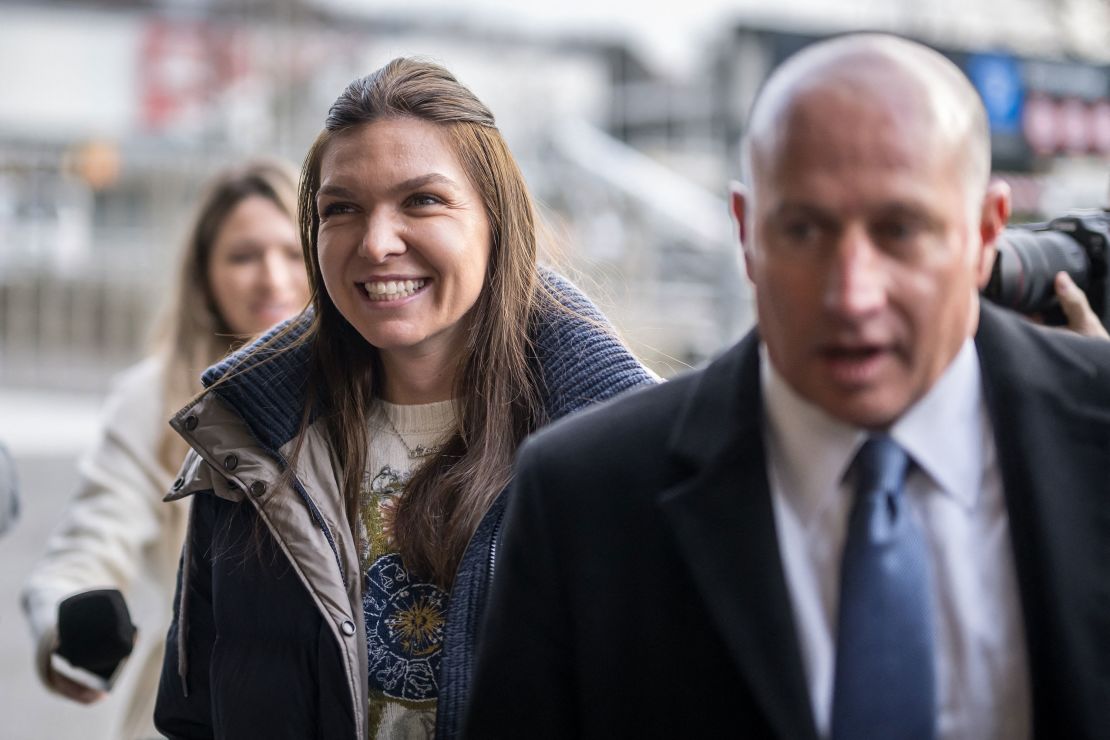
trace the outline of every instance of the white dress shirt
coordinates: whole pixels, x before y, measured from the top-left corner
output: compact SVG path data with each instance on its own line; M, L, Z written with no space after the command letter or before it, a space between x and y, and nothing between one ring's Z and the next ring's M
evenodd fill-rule
M931 568L933 621L936 628L937 724L939 738L1009 739L1030 737L1030 706L1028 668L1009 526L991 426L982 395L980 369L973 342L969 339L937 383L888 430L912 460L905 493L926 534ZM830 730L841 556L854 494L848 471L866 433L832 418L797 395L775 371L761 346L761 379L766 416L765 437L776 526L817 729L826 738Z

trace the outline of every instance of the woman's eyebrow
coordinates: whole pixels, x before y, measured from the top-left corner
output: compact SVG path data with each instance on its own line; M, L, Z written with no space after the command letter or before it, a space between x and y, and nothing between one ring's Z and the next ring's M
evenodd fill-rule
M403 191L417 189L424 186L436 184L445 185L451 187L458 187L454 180L442 174L434 172L414 177L399 183L391 189L395 191Z
M438 184L454 188L458 187L457 182L442 174L434 172L413 177L398 183L390 187L390 191L395 193L417 189L430 185ZM317 197L324 196L342 198L356 198L356 193L351 188L337 184L322 184L317 192Z
M327 196L343 198L353 198L354 192L348 188L340 185L328 184L324 184L317 190L317 197L322 196Z

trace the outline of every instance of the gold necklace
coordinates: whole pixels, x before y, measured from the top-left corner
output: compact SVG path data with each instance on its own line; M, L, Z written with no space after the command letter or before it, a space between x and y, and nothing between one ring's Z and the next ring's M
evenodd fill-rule
M407 452L410 459L420 459L437 454L442 450L443 444L431 445L418 445L414 448L408 444L404 437L397 429L392 421L388 412L382 409L382 414L391 431L396 435Z

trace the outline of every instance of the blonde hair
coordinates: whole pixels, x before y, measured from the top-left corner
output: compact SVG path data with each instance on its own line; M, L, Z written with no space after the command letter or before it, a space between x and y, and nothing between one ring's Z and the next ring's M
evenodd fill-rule
M250 337L235 335L217 308L208 278L209 266L213 246L228 217L242 201L255 196L268 199L293 222L296 218L296 182L294 170L278 160L258 159L221 171L209 183L200 201L182 250L170 301L166 304L156 328L152 344L154 352L164 357L163 396L163 417L167 419L191 398L201 391L200 374ZM158 462L171 473L176 472L189 447L167 425L158 448Z

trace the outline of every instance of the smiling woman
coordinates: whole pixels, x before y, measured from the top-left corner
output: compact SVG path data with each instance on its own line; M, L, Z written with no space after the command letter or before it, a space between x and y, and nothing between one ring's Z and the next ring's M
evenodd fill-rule
M489 109L441 66L400 58L350 85L334 104L304 163L299 201L302 239L313 293L312 309L303 318L208 371L209 394L180 413L173 423L196 451L173 497L196 494L156 716L160 729L171 737L451 737L457 734L469 684L475 636L493 566L514 452L527 434L550 421L654 379L619 341L593 305L563 278L537 266L534 204Z

